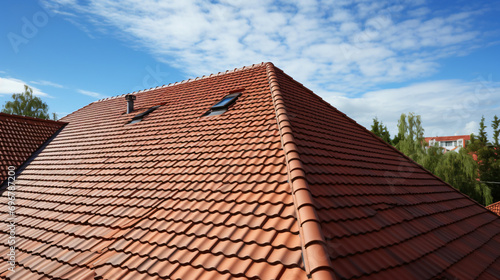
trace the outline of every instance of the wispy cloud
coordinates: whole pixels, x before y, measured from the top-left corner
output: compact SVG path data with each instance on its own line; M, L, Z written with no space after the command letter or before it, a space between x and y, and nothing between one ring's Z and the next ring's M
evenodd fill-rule
M480 77L472 81L468 82L457 80L442 80L413 84L405 87L381 90L368 92L356 98L350 98L325 94L327 96L326 100L364 126L369 128L375 116L385 123L393 136L397 131L397 122L401 113L413 112L422 116L425 134L429 136L477 133L478 123L483 114L486 118L488 127L494 115L499 113L500 95L500 84L485 78Z
M475 24L485 9L466 7L466 2L459 8L446 10L427 5L426 1L387 0L379 1L358 0L346 1L295 0L291 1L258 0L252 1L209 1L179 0L175 1L127 0L118 3L107 0L95 0L86 2L45 0L49 2L60 2L56 6L59 11L71 13L71 22L89 27L86 32L103 32L126 40L151 53L160 61L178 68L191 76L199 76L263 61L271 61L368 128L374 115L384 121L394 133L397 119L402 112L414 112L423 116L427 135L468 133L475 129L481 114L492 115L494 107L500 105L500 86L492 82L448 80L435 80L392 89L378 90L392 83L410 82L439 72L440 59L464 55L484 44L490 31L476 28ZM92 97L101 97L96 93L86 93Z
M30 85L30 84L23 81L19 79L7 77L0 77L0 94L9 95L16 93L19 93L24 92L24 85L27 85L31 87L33 91L34 95L46 97L52 97L39 89Z
M138 46L147 49L162 61L178 67L191 75L201 75L263 61L272 61L297 79L318 88L356 94L382 83L405 81L435 73L439 66L437 59L466 53L475 47L482 33L474 29L472 22L480 11L448 11L432 10L422 1L321 1L317 0L280 2L270 0L242 1L209 1L202 2L191 0L160 2L151 0L139 1L129 0L118 3L106 0L94 0L81 5L74 1L58 2L58 11L72 13L71 20L77 22L75 14L80 15L79 24L91 22L98 29L107 28L108 32L135 41Z
M85 95L97 98L101 98L105 97L105 96L99 93L85 90L79 89L76 91L78 92Z
M48 81L42 80L39 81L30 81L31 84L35 84L45 86L49 86L57 88L63 88L65 87L59 84Z

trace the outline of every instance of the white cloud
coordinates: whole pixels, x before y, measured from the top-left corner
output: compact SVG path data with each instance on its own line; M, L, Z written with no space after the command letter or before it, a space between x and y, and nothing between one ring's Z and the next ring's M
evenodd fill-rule
M24 92L24 85L27 85L31 87L33 91L33 94L39 96L50 97L49 95L43 92L39 89L35 87L31 86L27 83L21 80L13 78L5 77L7 78L0 77L0 94L9 95L16 93L19 93Z
M48 81L42 80L39 81L30 81L31 84L35 84L45 86L49 86L59 88L63 88L65 87L59 84Z
M103 32L107 35L114 35L152 53L158 60L180 69L190 76L200 76L263 61L271 61L363 125L368 127L376 115L395 133L397 120L401 113L413 112L422 115L427 135L443 135L466 134L475 130L474 120L479 121L481 114L490 119L500 104L500 86L490 81L439 80L414 84L404 87L373 91L386 83L407 82L436 73L439 68L439 59L467 54L480 44L489 31L476 31L473 22L480 14L481 10L471 10L464 6L454 11L431 8L423 1L384 1L346 0L330 1L312 0L276 1L272 0L240 1L209 1L179 0L175 1L127 0L118 2L107 0L95 0L82 2L46 0L59 11L60 15L70 13L67 19L87 32ZM102 94L78 89L80 93L99 98Z
M486 123L488 127L494 115L499 113L498 108L500 104L500 84L481 78L468 82L457 80L442 80L413 84L405 87L381 90L368 92L356 98L350 98L340 95L330 95L324 92L325 100L369 129L373 118L377 117L386 125L393 136L397 131L397 121L402 113L413 112L422 116L422 120L426 136L449 135L477 133L478 126L477 124L483 114L486 119Z
M85 90L79 89L76 91L78 92L85 95L97 98L102 98L105 96L99 93Z
M247 1L206 1L182 0L163 2L148 0L126 0L119 3L107 0L94 0L83 4L72 1L48 1L61 12L71 13L71 21L80 26L85 22L91 22L96 29L125 38L139 46L148 50L162 61L186 71L188 75L198 76L264 61L271 61L301 82L324 89L334 83L336 90L352 94L362 92L374 86L389 82L399 82L430 75L438 69L437 59L466 53L474 47L482 33L473 30L471 22L477 12L455 12L430 10L423 2L407 1L322 1L318 0L281 2L269 0Z
M473 133L477 134L477 133L479 129L479 125L478 123L474 121L469 121L465 126L465 130L466 134L470 134Z

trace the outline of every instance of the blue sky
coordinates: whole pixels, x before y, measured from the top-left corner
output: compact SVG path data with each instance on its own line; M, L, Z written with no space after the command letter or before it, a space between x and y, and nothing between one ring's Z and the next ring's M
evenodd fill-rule
M476 133L481 115L485 115L488 126L494 114L500 115L500 22L499 18L500 4L496 1L327 1L317 0L283 1L260 0L250 1L131 1L90 0L86 1L68 0L17 1L4 0L0 12L0 99L1 105L15 92L20 92L24 83L28 84L49 104L50 110L63 116L101 98L118 95L265 61L270 61L362 125L369 126L376 115L394 135L399 114L413 112L422 115L426 136Z

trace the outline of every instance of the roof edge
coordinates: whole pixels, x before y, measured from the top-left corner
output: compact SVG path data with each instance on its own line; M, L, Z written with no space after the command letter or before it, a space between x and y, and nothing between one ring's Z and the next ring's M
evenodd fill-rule
M0 117L4 117L20 119L31 121L35 121L49 123L64 125L69 123L67 122L57 120L43 119L32 117L24 116L20 115L10 114L0 112Z
M147 89L132 92L118 95L97 100L90 104L104 101L118 98L123 97L130 94L134 94L141 93L168 87L174 86L191 82L209 78L224 75L230 73L246 70L259 67L266 65L266 62L262 62L257 64L253 64L249 66L244 66L240 68L235 68L232 70L227 70L223 72L219 72L216 74L204 75L201 77L192 78L178 82L170 83L166 85L154 87Z
M285 157L288 173L289 180L292 190L292 195L299 225L299 231L301 238L303 256L307 274L314 280L336 279L333 274L333 268L326 247L325 239L322 233L319 219L314 205L313 198L306 180L302 163L299 156L292 129L285 106L274 65L269 62L265 64L278 126L282 143L282 147L285 153Z

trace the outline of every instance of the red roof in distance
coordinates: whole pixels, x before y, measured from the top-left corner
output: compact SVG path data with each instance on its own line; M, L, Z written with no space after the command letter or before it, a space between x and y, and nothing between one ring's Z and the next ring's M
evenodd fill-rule
M493 203L485 207L487 208L487 209L500 216L500 201Z
M426 142L429 142L430 140L441 141L453 141L461 139L466 140L470 140L470 135L459 135L455 136L442 136L430 137L426 137L424 138Z

